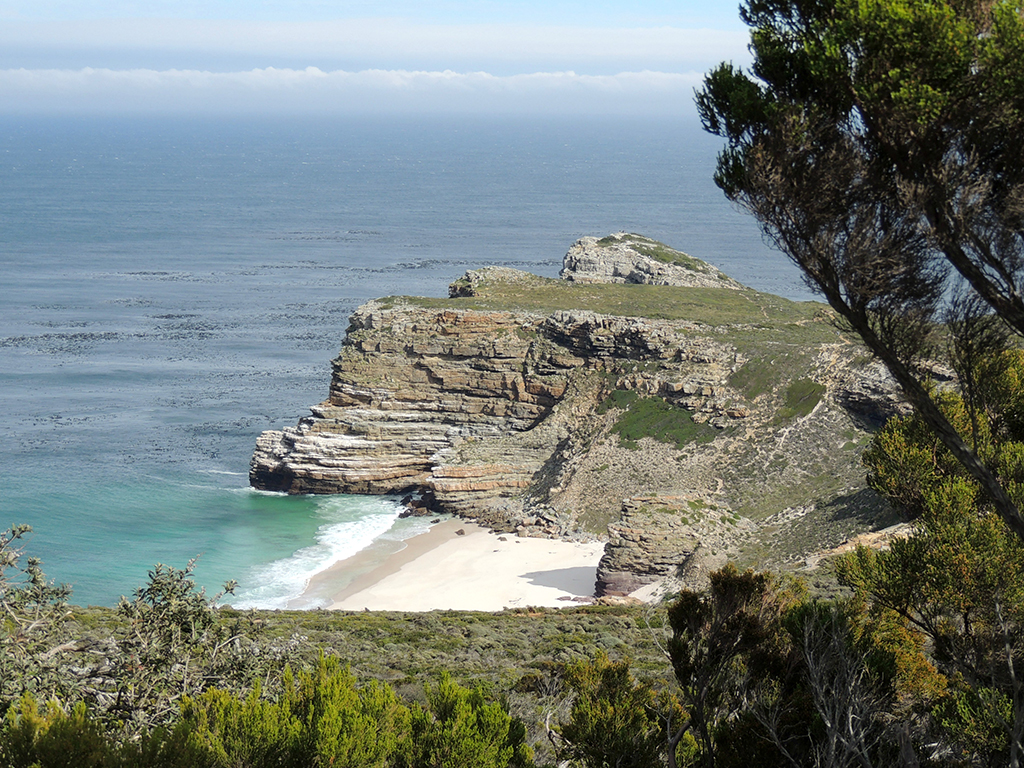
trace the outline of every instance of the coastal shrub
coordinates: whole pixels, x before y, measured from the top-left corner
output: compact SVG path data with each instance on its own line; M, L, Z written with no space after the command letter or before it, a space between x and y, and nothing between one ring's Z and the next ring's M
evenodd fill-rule
M673 406L657 396L638 399L629 405L627 410L616 422L611 431L619 435L622 446L632 449L637 449L637 441L646 437L681 448L690 443L699 443L708 442L714 438L716 430L709 425L696 423L688 411L680 407Z
M667 744L661 717L657 693L653 688L634 679L627 661L613 661L601 650L594 658L567 664L564 673L564 682L574 695L568 721L561 724L553 736L559 760L587 768L606 768L611 765L626 768L648 768L662 764ZM670 715L673 710L678 718L682 717L680 708L673 703L672 709L666 711L666 723L671 721Z
M481 688L466 689L455 683L444 673L437 684L427 688L427 707L414 706L411 713L412 751L411 768L463 768L468 765L477 768L526 768L532 764L526 742L526 729L518 719L514 719L501 704L487 701Z
M84 703L80 703L67 712L55 699L42 706L31 693L25 693L18 702L8 708L0 732L0 765L4 768L102 768L110 762L112 750L102 726L88 717Z
M247 614L222 610L192 581L193 561L181 570L159 564L149 575L148 583L137 590L133 599L122 598L116 613L102 609L84 609L68 605L71 588L48 581L37 558L24 556L24 539L31 529L27 526L16 526L0 535L0 713L27 691L41 701L58 700L70 706L81 700L88 704L96 715L136 736L177 719L180 698L218 684L245 692L256 678L277 681L285 664L297 649L292 643L258 642L262 623Z
M0 768L214 768L205 751L191 744L186 729L177 727L171 731L156 729L132 740L123 740L123 732L89 712L84 701L69 707L54 699L42 704L29 692L12 704L0 722Z
M204 753L200 764L220 768L333 766L339 768L459 768L466 766L485 768L531 767L523 723L511 717L501 704L489 701L481 688L465 689L443 674L436 686L427 686L427 706L404 704L390 685L373 681L359 688L352 673L334 657L322 657L316 668L287 675L281 697L274 703L261 698L257 689L243 699L215 688L183 703L183 732L189 745Z
M668 649L683 703L690 718L673 737L681 739L687 729L694 736L704 765L713 766L719 745L716 735L721 725L735 720L744 710L752 684L774 668L778 659L785 656L781 648L785 641L781 618L786 606L786 600L775 578L768 573L740 572L731 565L711 574L709 589L699 592L684 589L668 612L672 633Z
M310 757L319 765L328 765L340 768L381 768L393 762L395 757L408 752L409 724L410 713L389 685L374 680L357 689L355 676L334 657L323 657L315 669L301 672L295 680L286 680L282 701L300 721L306 724Z
M39 558L25 555L25 544L32 530L29 525L15 525L0 533L0 711L5 704L17 700L24 692L33 691L41 694L66 693L77 687L78 681L63 668L61 662L65 654L64 644L68 637L67 627L70 611L67 602L72 590L67 584L58 585L46 578Z
M67 711L56 699L41 707L31 694L25 694L0 722L0 768L308 768L315 765L348 768L526 768L532 766L523 723L511 716L503 704L490 700L482 687L463 688L446 675L427 689L427 706L403 704L391 686L374 680L360 687L352 673L335 658L322 656L317 667L286 675L282 692L275 701L263 697L258 686L244 697L216 687L182 700L179 720L169 729L155 729L132 739L114 725L91 717L82 701Z
M195 583L192 575L197 561L193 558L183 570L158 563L150 572L147 583L136 590L132 599L122 597L117 611L125 625L118 638L118 652L114 658L116 698L110 712L131 730L140 733L168 723L177 718L181 697L197 695L211 686L226 686L238 692L246 692L256 679L275 679L287 660L278 655L261 652L255 641L258 626L243 614L233 613L234 621L220 621L218 603L221 596L234 590L234 582L226 584L223 592L209 598ZM275 646L287 657L288 647Z
M840 559L837 570L841 581L872 607L878 621L901 622L922 637L921 644L930 648L928 662L932 675L905 674L906 685L916 691L918 679L934 680L929 689L920 691L917 697L933 703L934 726L942 743L983 757L987 764L1016 764L1024 755L1021 739L1024 706L1014 672L1024 655L1024 545L995 512L978 483L953 459L918 415L890 420L876 436L864 457L872 487L887 497L903 514L916 520L911 536L893 541L888 549L876 553L863 548ZM1003 469L1013 488L1019 476L1014 468L1021 444L1012 430L993 436L984 414L979 414L975 427L979 454ZM972 424L960 394L946 393L936 399L949 420L969 435Z
M310 751L306 741L306 726L286 704L272 702L261 699L257 688L245 698L240 698L225 690L209 689L195 699L187 698L182 703L182 726L178 731L182 740L201 754L200 765L215 767L244 766L251 768L298 766L308 761Z
M778 413L780 419L788 419L807 416L820 401L826 390L824 386L810 379L803 378L793 382L787 387L785 403Z

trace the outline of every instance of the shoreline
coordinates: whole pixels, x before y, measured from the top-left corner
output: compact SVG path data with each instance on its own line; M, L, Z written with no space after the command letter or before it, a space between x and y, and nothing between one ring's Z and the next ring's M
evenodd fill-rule
M603 553L604 542L576 542L552 539L522 538L508 534L497 534L484 527L456 518L432 525L429 530L403 541L381 542L316 574L293 604L328 601L327 609L349 611L376 610L424 611L437 610L467 610L496 611L517 607L564 607L582 602L574 598L591 598L594 593L597 565ZM393 549L376 545L401 545Z
M377 539L369 546L313 575L301 594L290 602L289 608L300 608L312 602L326 600L329 605L372 586L385 577L397 571L405 564L427 552L444 541L456 537L454 531L468 524L454 517L432 525L425 531L401 540Z

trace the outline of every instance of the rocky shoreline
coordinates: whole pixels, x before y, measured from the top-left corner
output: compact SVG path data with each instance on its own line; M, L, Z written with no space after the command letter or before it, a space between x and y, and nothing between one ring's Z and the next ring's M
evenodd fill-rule
M583 239L570 248L559 282L504 268L475 269L453 284L447 300L391 298L367 303L356 311L333 369L328 397L295 427L260 435L249 471L253 487L291 493L411 494L418 512L455 514L519 536L609 538L598 576L598 594L627 594L687 569L699 580L697 560L795 563L850 536L891 522L883 506L865 487L858 456L873 427L903 406L894 387L856 343L836 332L823 305L802 305L748 290L705 263L641 236L621 234ZM799 517L810 529L795 542L774 519L792 508L812 510Z

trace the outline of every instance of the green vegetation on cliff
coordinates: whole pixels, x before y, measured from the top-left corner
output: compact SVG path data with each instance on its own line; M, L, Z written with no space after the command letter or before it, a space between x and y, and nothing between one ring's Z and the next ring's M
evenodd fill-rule
M688 410L672 405L659 397L639 397L634 390L614 390L596 410L599 415L614 407L623 411L612 428L612 432L619 435L622 445L634 451L638 448L638 440L649 438L681 448L692 443L710 442L719 431L705 424L697 424Z
M443 299L418 297L389 297L380 301L383 307L404 305L434 309L468 309L486 311L512 311L550 314L559 311L583 311L626 317L690 321L708 326L747 325L781 330L790 324L814 324L820 328L822 338L834 337L835 331L826 323L820 323L823 306L813 302L794 302L777 296L748 289L706 288L613 284L582 284L516 272L515 280L485 278L473 284L474 296Z

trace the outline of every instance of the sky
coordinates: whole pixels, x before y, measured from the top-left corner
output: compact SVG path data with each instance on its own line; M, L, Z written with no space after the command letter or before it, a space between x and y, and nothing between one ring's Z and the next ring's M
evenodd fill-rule
M693 91L706 71L722 60L747 65L748 32L738 18L738 2L714 0L510 0L0 0L0 113L257 113L282 111L312 113L519 113L692 115Z

